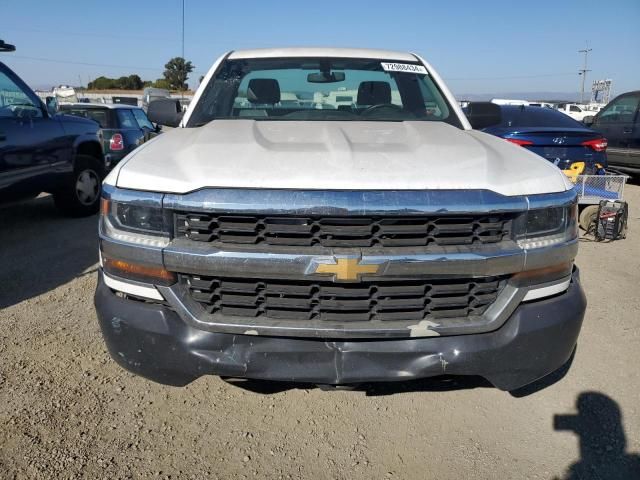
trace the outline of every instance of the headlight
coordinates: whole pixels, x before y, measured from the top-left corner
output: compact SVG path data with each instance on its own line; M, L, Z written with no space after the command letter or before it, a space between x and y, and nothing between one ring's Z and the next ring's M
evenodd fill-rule
M113 189L102 199L101 210L101 220L104 234L110 238L129 243L160 247L166 246L170 239L172 218L170 212L162 209L162 194L117 189Z
M166 231L163 212L161 208L131 204L117 202L113 202L110 214L110 219L116 222L118 227L125 230L155 234L161 234Z
M518 244L523 248L527 249L544 247L566 242L575 239L578 233L577 226L577 203L567 206L542 208L529 210L517 223L516 230L516 236Z

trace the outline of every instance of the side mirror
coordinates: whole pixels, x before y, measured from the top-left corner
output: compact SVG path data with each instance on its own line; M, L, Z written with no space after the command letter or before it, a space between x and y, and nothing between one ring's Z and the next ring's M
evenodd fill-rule
M178 127L183 117L183 112L179 100L167 98L165 99L160 99L150 102L147 109L147 116L150 121L157 124L172 127Z
M470 102L466 109L466 115L473 129L481 129L500 124L502 120L501 110L500 106L491 102Z
M583 117L583 122L584 124L589 126L593 124L596 116L590 115Z
M53 96L47 96L46 99L46 108L50 116L51 115L52 116L56 114L58 110L58 105L57 98Z

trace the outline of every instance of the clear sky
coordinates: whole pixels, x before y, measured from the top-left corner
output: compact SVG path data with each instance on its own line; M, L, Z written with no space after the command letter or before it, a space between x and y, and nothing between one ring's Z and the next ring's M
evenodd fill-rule
M616 93L640 88L640 0L539 0L534 2L477 0L397 0L393 1L357 0L290 1L266 0L259 1L185 0L185 57L197 66L189 81L193 87L220 54L233 49L276 46L345 46L395 49L419 52L435 67L456 94L527 92L579 92L578 68L582 68L582 58L578 52L588 40L591 49L587 85L594 79L613 78ZM42 0L2 0L1 39L16 45L17 52L0 54L0 58L35 88L56 84L83 84L99 75L115 77L137 73L145 80L161 78L164 62L181 53L181 0L98 1Z

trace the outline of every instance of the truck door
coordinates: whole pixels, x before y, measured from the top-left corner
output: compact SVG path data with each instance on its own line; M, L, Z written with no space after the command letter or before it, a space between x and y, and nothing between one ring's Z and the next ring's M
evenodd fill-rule
M64 132L60 123L49 115L39 98L8 68L0 62L0 197L13 198L47 190L56 179L51 173L65 153Z
M608 148L607 150L608 162L611 166L617 166L625 168L634 168L632 160L631 150L634 139L634 134L637 139L637 126L634 122L637 114L640 97L640 93L632 93L619 96L611 102L600 112L596 115L592 128L603 134L608 141ZM638 157L633 155L635 161L638 162ZM635 168L640 168L640 166L636 163Z

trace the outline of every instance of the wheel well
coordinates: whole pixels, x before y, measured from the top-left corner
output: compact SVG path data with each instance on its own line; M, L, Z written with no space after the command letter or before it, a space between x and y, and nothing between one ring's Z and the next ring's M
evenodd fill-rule
M101 160L103 159L103 154L102 149L97 142L88 141L82 143L78 145L76 150L76 154L81 155L87 155L95 158Z

